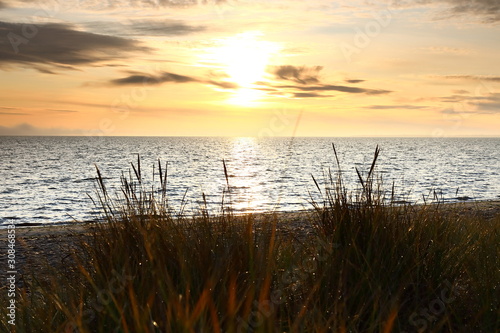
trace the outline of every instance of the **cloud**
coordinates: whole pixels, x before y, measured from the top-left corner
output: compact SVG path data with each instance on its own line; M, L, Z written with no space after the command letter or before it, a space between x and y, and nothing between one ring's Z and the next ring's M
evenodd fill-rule
M50 23L46 24L28 25L17 23L0 22L0 66L8 64L26 65L51 74L54 68L74 69L73 66L88 65L126 58L131 52L145 52L150 50L136 41L119 37L97 34L75 30L72 25Z
M189 25L178 20L168 20L161 20L163 21L153 20L132 20L128 23L110 22L89 22L85 26L96 32L109 35L126 37L131 36L177 36L190 34L200 32L206 30L206 27L202 26L195 26Z
M289 83L295 83L294 85L290 84L283 84L279 85L263 82L258 82L262 87L257 89L264 91L271 89L275 91L282 90L281 95L287 95L283 92L287 92L293 96L303 98L309 97L313 98L322 97L331 97L333 96L319 94L319 93L329 91L336 91L346 93L361 93L371 95L386 94L392 91L379 89L371 89L342 85L335 85L322 83L320 79L320 72L324 66L310 66L312 67L302 66L282 65L280 66L273 66L268 68L268 72L274 75L276 80L279 82L285 81ZM366 80L358 79L348 79L343 81L354 84L364 82Z
M222 81L217 81L209 80L211 81L206 81L206 83L217 86L224 89L236 89L239 87L238 84L232 82Z
M408 105L404 104L406 105L372 105L363 107L364 109L381 110L401 109L421 109L428 108L425 106Z
M498 0L446 0L444 1L453 5L452 13L457 14L472 14L484 17L485 22L500 22L500 5Z
M440 98L441 101L451 103L456 103L453 108L446 108L440 111L441 113L448 114L500 114L500 93L492 93L482 96L460 96L456 95L445 97Z
M361 93L370 95L387 94L393 91L378 89L370 89L355 87L339 85L317 85L313 86L281 86L281 88L292 88L297 89L303 91L337 91L347 93Z
M437 100L441 102L452 103L463 102L467 97L460 94L455 94L453 95L436 98L429 99L432 100Z
M297 98L321 98L330 97L332 96L318 94L316 93L294 93L293 96Z
M189 7L194 6L200 3L211 3L213 4L226 2L223 0L136 0L132 1L128 0L108 0L106 5L103 3L99 3L100 6L107 6L107 8L119 8L125 6L131 6L143 8L144 7L154 8L163 7L171 7L178 8Z
M460 80L479 81L483 81L500 82L500 76L492 76L472 75L447 75L445 76L431 76L434 77L447 79Z
M353 84L365 82L365 80L359 79L348 79L346 80L345 81L345 82Z
M159 85L165 83L197 83L213 85L225 89L234 89L239 88L237 84L232 82L211 80L202 79L168 72L163 72L155 75L151 74L137 73L133 73L127 77L116 79L109 81L109 85L113 86L136 85Z
M19 109L12 107L0 107L0 115L30 115L30 113L23 112L19 112Z
M94 11L98 12L103 11L117 11L128 7L137 8L142 10L147 9L174 8L187 8L195 6L212 6L233 5L229 3L235 3L239 0L110 0L102 1L94 0L76 1L67 0L65 1L57 1L60 6L64 8L71 8L76 6L80 9L87 11ZM8 0L3 2L9 3L13 7L23 7L37 5L41 2L38 0Z
M0 111L0 115L24 115L22 116L27 115L32 115L28 113L16 112L6 112Z
M43 109L37 108L24 108L20 110L20 109L12 107L0 107L0 114L5 115L29 115L38 114L41 112L46 112L62 114L75 113L79 112L80 111L65 109L51 109L47 108Z
M491 104L481 106L481 108L475 110L471 109L467 110L458 110L447 108L440 111L441 113L446 114L452 115L469 114L482 114L487 115L496 114L500 114L500 103L489 103Z
M198 82L198 80L194 78L187 76L166 72L164 72L158 75L134 74L124 78L116 79L110 81L111 84L119 86L122 85L136 85L140 84L149 85L157 85L168 82L177 83Z
M299 67L290 65L284 65L280 66L275 66L271 67L269 71L276 76L276 78L283 80L291 81L302 84L306 84L315 83L319 82L319 72L324 68L321 66L317 66L309 67L303 66Z
M77 113L80 112L75 110L59 109L46 109L43 111L46 111L56 113Z
M406 8L428 6L436 7L434 6L439 3L448 5L448 8L443 13L441 17L446 19L458 15L471 15L481 17L483 22L488 23L500 22L500 6L497 0L392 0L391 3L397 7Z
M206 30L206 28L202 26L195 26L187 25L181 21L175 20L166 20L164 21L132 21L131 28L132 32L138 35L157 36L184 35L198 32Z

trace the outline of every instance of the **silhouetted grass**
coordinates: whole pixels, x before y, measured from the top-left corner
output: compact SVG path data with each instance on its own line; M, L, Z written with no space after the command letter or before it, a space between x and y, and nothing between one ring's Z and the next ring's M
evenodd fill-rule
M371 167L366 175L357 169L360 185L359 192L348 192L344 187L339 160L337 172L328 174L330 184L324 189L312 178L323 198L321 202L312 202L312 212L304 215L302 224L311 226L314 232L306 234L287 224L286 215L270 214L235 216L223 207L220 214L211 214L203 204L197 217L184 216L182 207L175 211L168 204L166 167L158 163L159 188L149 188L144 184L139 159L129 177L122 177L121 193L116 197L107 190L101 174L97 168L99 191L96 202L101 208L105 223L96 223L91 241L83 242L74 267L48 271L48 282L36 281L19 291L16 330L22 332L494 332L500 330L499 267L500 219L486 220L479 217L456 217L443 211L439 205L392 205L393 192L387 197L376 178L376 161L380 152L377 146ZM2 331L10 329L2 316ZM231 187L224 164L228 192Z

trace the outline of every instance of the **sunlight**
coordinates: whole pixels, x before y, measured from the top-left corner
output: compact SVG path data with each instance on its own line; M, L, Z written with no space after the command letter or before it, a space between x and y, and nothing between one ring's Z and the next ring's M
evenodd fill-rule
M245 211L249 212L256 211L267 201L263 194L262 180L265 179L265 172L262 168L262 165L255 164L255 159L261 152L256 138L248 137L236 137L232 139L232 149L230 158L230 162L233 169L234 177L230 179L231 188L234 195L231 207L237 211ZM262 178L257 177L258 174Z
M240 105L251 105L264 95L263 91L256 90L254 83L265 79L266 69L272 57L278 52L280 48L277 43L265 41L259 39L263 34L259 32L246 32L230 37L221 39L217 41L218 46L208 50L208 54L206 58L218 65L227 76L228 81L236 83L239 87L231 98L227 102Z
M226 102L232 104L246 106L254 106L258 104L258 100L266 94L262 91L252 88L243 87L236 90L232 95Z

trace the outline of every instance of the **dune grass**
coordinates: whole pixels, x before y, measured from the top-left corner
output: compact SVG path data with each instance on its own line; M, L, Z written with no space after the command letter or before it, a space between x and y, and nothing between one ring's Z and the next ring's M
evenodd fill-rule
M323 199L312 203L312 212L303 215L303 224L311 226L309 234L294 229L281 214L235 215L223 208L217 215L201 207L199 216L189 217L169 206L166 168L158 164L159 186L152 189L144 184L139 160L128 178L123 177L121 193L110 195L98 169L99 193L95 201L101 209L105 223L95 223L91 239L81 243L81 250L73 259L74 265L47 271L47 279L35 280L18 292L17 332L430 332L500 332L500 218L488 220L477 217L456 217L443 211L439 205L395 205L380 187L376 177L377 149L370 169L365 176L359 170L360 189L349 193L343 183L339 165L338 172L329 175L329 186L323 189L312 177ZM10 329L2 312L1 332Z

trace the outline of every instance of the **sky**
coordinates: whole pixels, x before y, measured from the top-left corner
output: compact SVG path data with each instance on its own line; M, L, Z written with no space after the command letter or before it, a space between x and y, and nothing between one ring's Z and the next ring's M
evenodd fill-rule
M107 0L103 1L65 0L30 1L0 0L0 135L173 136L348 136L422 136L427 137L500 136L500 42L500 0L307 1L287 0Z

